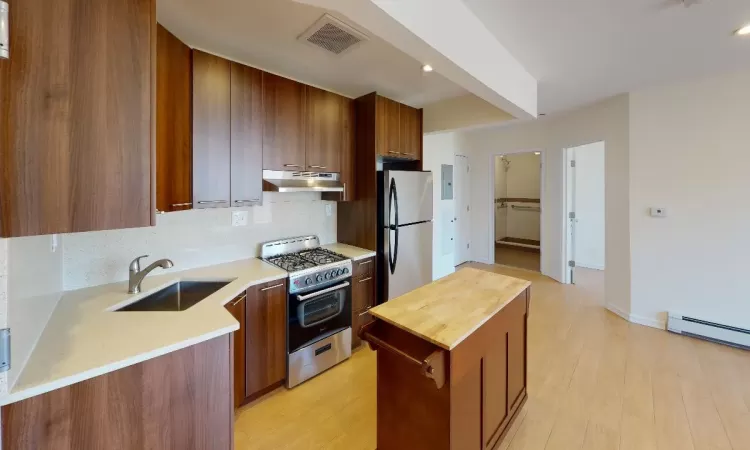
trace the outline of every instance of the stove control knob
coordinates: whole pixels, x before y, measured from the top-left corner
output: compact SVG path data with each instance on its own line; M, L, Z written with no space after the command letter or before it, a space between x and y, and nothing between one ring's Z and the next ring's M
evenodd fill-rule
M307 285L311 285L313 281L311 277L307 277L305 280L305 284Z
M331 274L327 272L326 274L325 272L325 279L328 280L331 278Z
M323 280L323 278L319 273L316 277L316 281L318 282L322 282Z
M343 274L347 274L349 273L349 269L348 268L344 268L343 270Z
M340 276L344 274L344 273L343 269L338 269L336 274L338 275L336 276Z

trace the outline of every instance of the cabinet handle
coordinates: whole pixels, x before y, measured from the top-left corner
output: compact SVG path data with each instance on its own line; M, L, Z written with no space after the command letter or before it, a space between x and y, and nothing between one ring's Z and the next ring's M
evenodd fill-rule
M327 167L325 166L313 165L308 166L311 168L322 169L326 169Z
M231 304L231 306L235 306L242 301L246 300L246 294L244 294Z
M360 283L372 280L372 277L370 277L357 281Z
M233 202L239 204L248 203L253 203L258 202L261 200L259 199L252 199L250 200L236 200Z
M285 286L284 285L284 283L280 283L269 287L263 288L262 287L261 291L266 291L277 288Z
M217 204L228 203L228 201L222 200L215 200L211 201L199 201L196 203L201 204Z
M302 166L294 164L284 164L284 167L288 167L301 168Z
M361 267L365 265L373 263L372 262L371 258L370 260L368 260L364 262L359 263L360 268Z
M345 181L343 184L343 193L342 197L343 201L348 201L348 198L346 194L347 190L346 191L347 185L347 184Z
M172 207L177 207L192 206L192 202L185 202L187 203L183 203L171 204Z
M371 309L371 306L368 306L364 311L358 314L358 317L362 317L363 315L368 314L370 309Z
M166 213L163 211L161 211L157 209L156 211L155 211L157 215L162 215Z
M400 154L399 152L390 150L389 149L388 153L396 154Z

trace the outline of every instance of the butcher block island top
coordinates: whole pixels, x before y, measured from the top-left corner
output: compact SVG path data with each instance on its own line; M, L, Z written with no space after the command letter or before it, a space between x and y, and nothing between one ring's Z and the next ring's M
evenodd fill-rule
M464 268L452 274L371 309L371 315L403 330L420 337L446 350L452 350L512 301L532 284L528 281L472 268Z

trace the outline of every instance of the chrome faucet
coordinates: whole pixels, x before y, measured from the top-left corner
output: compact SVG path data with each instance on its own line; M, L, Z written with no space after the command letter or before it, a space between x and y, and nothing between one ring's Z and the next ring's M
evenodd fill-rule
M144 255L136 258L129 264L129 288L128 293L133 294L140 293L141 289L141 284L143 280L151 271L157 267L160 267L166 269L173 267L173 262L169 259L160 259L151 264L141 271L140 266L140 260L149 256L150 255Z

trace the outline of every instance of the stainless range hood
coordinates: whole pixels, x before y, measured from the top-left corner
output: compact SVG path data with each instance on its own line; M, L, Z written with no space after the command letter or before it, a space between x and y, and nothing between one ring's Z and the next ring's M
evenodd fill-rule
M344 187L340 180L340 173L325 173L298 171L285 171L263 170L263 191L288 192L344 192Z

